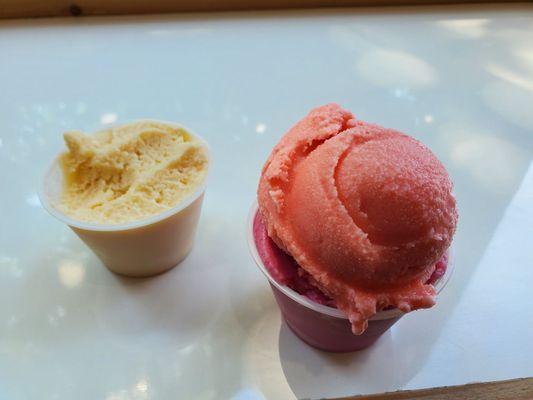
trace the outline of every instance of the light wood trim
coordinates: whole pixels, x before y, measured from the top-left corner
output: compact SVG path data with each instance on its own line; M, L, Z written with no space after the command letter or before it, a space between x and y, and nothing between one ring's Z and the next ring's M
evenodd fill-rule
M44 17L57 16L102 15L140 14L198 11L214 11L270 9L316 7L363 6L387 6L441 4L474 3L494 3L500 1L494 0L0 0L0 18Z
M373 395L346 397L338 400L458 400L462 399L475 400L533 400L533 378L518 379L503 381L471 384L409 391L402 391Z

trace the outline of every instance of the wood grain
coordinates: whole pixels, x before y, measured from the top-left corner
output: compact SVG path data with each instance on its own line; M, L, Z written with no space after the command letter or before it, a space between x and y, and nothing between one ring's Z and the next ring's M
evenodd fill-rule
M471 384L410 391L403 391L372 395L358 396L348 397L330 400L432 400L458 400L462 399L475 400L533 400L533 378L519 379L504 381Z
M0 0L0 18L44 17L59 16L142 14L200 11L258 10L263 9L271 9L315 7L366 6L387 6L441 4L474 3L495 3L500 1L494 0L251 0L118 0Z

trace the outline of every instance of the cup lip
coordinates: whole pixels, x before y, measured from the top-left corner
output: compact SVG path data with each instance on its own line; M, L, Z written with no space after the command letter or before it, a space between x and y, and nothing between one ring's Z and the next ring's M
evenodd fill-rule
M249 250L256 264L272 285L284 294L301 305L312 310L325 315L341 319L348 319L348 317L338 309L319 304L298 293L287 286L279 283L271 276L258 253L253 232L253 226L255 215L259 211L256 199L252 205L248 214L247 221L247 238ZM449 281L455 267L454 249L451 245L448 250L448 264L445 273L434 285L437 295L442 291ZM403 316L405 313L398 309L392 309L388 310L380 311L369 320L381 320L394 318Z
M160 213L144 218L129 222L117 224L104 224L81 221L70 217L54 206L46 194L47 181L52 172L57 165L62 152L57 155L47 169L42 179L37 193L42 206L54 217L71 227L89 231L95 231L106 232L130 230L141 228L154 224L170 217L180 212L188 207L203 195L206 189L210 170L211 160L211 153L209 145L207 141L199 135L185 126L175 122L153 119L137 119L126 122L109 125L93 132L93 134L110 129L134 124L144 122L150 122L163 124L184 130L189 134L200 141L206 152L207 162L207 170L203 182L189 195L173 207Z

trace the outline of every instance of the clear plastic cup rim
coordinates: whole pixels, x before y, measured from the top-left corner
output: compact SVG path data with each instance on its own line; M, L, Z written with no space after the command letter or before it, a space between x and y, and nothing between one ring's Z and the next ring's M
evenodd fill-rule
M258 211L258 205L255 200L248 214L247 223L247 238L249 250L254 261L261 271L267 278L271 284L284 294L301 305L322 314L332 317L343 319L348 319L346 315L339 310L331 307L319 304L298 293L287 286L279 283L271 276L260 257L255 243L255 239L253 233L253 225L255 216ZM447 284L453 272L455 265L453 246L448 249L448 263L445 274L434 284L437 294L441 292ZM381 320L399 317L405 314L400 309L391 309L376 313L370 320Z
M211 160L210 150L207 141L188 128L178 123L152 119L137 119L129 122L109 125L102 129L94 132L95 133L117 127L143 122L150 122L168 125L177 128L182 129L192 136L200 141L205 149L207 158L207 170L206 175L202 183L188 196L173 207L167 210L149 217L136 220L129 222L117 224L109 224L93 223L77 220L66 215L57 208L50 199L46 189L49 178L53 173L55 169L60 168L58 163L61 153L56 156L51 164L47 169L38 191L38 197L43 207L53 216L59 220L72 227L89 231L118 231L131 230L151 225L168 218L180 212L185 209L199 198L205 191L207 183Z

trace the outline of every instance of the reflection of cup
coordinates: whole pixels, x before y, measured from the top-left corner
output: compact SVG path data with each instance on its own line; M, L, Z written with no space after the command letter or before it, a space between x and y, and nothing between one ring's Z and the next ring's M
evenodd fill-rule
M91 223L75 220L64 214L57 206L60 200L63 187L63 173L59 163L59 158L56 159L46 174L39 195L41 202L46 210L55 217L66 224L87 244L106 266L110 270L118 274L135 277L143 277L155 275L171 269L184 259L190 251L192 247L199 218L205 189L205 180L192 194L172 208L162 213L141 220L119 224L105 224ZM194 136L204 144L207 153L209 149L204 141L186 129L188 133ZM165 122L165 124L185 129L179 125Z
M254 223L259 216L257 205L253 205L248 217L247 235L249 248L256 264L268 279L274 295L283 317L290 329L301 339L308 344L319 349L334 352L349 352L363 349L371 345L396 322L404 315L400 310L396 309L385 310L378 313L368 321L368 327L362 335L354 335L351 330L351 325L346 316L338 309L316 303L306 297L301 295L290 288L277 282L269 273L262 260L257 249L253 232ZM434 285L438 294L444 288L450 277L454 266L452 254L449 258L445 274Z

